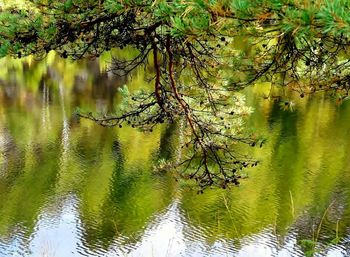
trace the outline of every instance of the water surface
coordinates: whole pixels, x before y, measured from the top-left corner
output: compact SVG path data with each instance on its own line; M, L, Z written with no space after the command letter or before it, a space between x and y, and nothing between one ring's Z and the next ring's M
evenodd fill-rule
M162 158L173 151L172 138L176 134L173 127L159 127L151 133L144 134L128 127L118 128L103 128L87 120L80 120L73 114L77 107L95 112L115 111L121 99L117 89L126 83L131 90L148 86L145 80L152 70L142 68L126 78L116 77L106 70L111 57L108 53L99 60L74 63L60 59L51 53L44 61L1 59L0 87L0 256L196 256L237 256L241 257L304 256L314 250L316 256L350 256L350 122L350 103L337 104L332 97L319 95L300 99L289 93L284 98L295 103L294 111L287 111L277 102L266 100L263 96L269 93L269 84L260 84L246 90L247 104L256 109L247 122L248 128L269 139L264 147L252 149L251 154L262 161L260 166L246 171L247 177L240 186L225 190L208 189L201 195L177 182L171 174L155 172L153 168L158 158ZM133 53L118 52L119 59Z

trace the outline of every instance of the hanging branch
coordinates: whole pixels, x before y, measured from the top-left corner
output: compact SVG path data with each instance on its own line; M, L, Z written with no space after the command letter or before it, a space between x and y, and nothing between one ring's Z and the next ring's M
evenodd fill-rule
M239 0L228 5L209 1L202 2L126 1L103 1L97 4L93 1L33 1L33 5L38 6L38 11L24 10L7 10L0 13L0 56L12 55L18 58L32 54L42 58L53 49L64 58L98 58L100 54L113 48L133 47L140 52L130 60L113 59L111 71L120 76L131 74L153 56L154 72L154 85L150 91L144 90L131 95L126 86L120 89L123 99L118 112L98 115L80 113L79 115L105 126L119 126L128 125L146 131L152 131L157 124L165 123L184 122L184 143L181 147L183 159L170 162L169 167L177 169L182 176L195 179L201 188L214 185L226 188L229 184L239 184L238 171L249 166L254 166L258 163L242 153L244 146L261 146L264 141L247 132L244 126L245 117L252 111L245 104L244 97L234 92L256 82L278 78L281 85L298 91L302 97L320 90L331 90L340 95L340 99L347 99L350 87L350 63L348 56L350 25L347 15L350 6L340 1L326 1L314 6L303 1L289 2ZM246 45L241 49L236 46L237 36L246 38Z

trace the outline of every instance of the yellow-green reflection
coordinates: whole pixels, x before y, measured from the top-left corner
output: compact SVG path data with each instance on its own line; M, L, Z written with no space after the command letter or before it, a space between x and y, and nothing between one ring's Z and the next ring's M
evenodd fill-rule
M249 176L239 188L234 188L228 192L213 190L199 196L192 192L184 193L182 201L183 207L188 213L190 221L205 227L209 237L214 241L219 237L232 238L239 238L257 233L268 227L278 236L285 236L291 229L297 231L299 240L310 239L321 241L325 239L325 245L338 236L347 236L347 230L349 226L349 204L350 190L348 182L349 174L349 141L350 125L347 121L349 113L350 104L346 102L338 107L333 100L322 94L309 99L299 99L292 94L286 96L287 100L295 101L295 111L282 111L280 104L267 100L263 96L269 94L270 84L259 84L247 90L248 103L256 108L248 125L258 133L268 136L268 143L263 148L252 151L253 155L262 161L259 167L248 171Z
M41 212L47 202L53 199L73 194L79 198L79 211L86 234L86 241L92 245L98 240L104 241L107 245L116 233L122 233L126 236L140 233L151 215L169 205L172 188L167 179L158 176L154 179L152 160L156 157L160 142L161 128L147 135L128 128L122 129L106 129L85 120L80 121L71 115L76 107L98 111L109 110L117 105L118 101L116 94L118 87L127 81L122 79L106 74L100 74L100 67L105 67L110 60L107 53L102 61L72 63L61 60L50 54L47 59L41 62L36 62L29 58L25 60L1 60L5 68L0 76L3 84L1 88L1 157L0 190L1 194L0 205L0 237L11 237L14 229L19 224L23 224L27 236L31 235ZM131 89L143 80L136 78L144 76L141 71L134 74L136 80L129 83Z
M300 250L300 241L306 239L316 240L328 249L335 246L328 244L337 237L346 238L350 219L350 198L349 141L350 125L347 121L350 111L350 104L346 102L337 106L333 100L321 95L301 99L289 93L284 97L289 101L295 101L294 111L282 111L280 104L264 99L263 95L269 94L270 84L260 84L246 90L248 105L256 108L248 123L248 128L268 138L268 143L262 148L250 149L252 155L262 161L259 167L247 171L249 177L242 181L241 186L227 190L206 190L203 195L180 186L170 174L153 172L153 166L157 158L166 158L177 146L170 144L177 139L176 127L160 127L152 133L143 134L130 128L103 128L89 121L77 119L72 113L78 107L95 112L114 111L121 100L117 93L120 86L127 84L131 90L146 86L144 69L133 72L132 79L115 77L108 71L112 53L107 53L97 61L81 61L74 63L57 58L53 52L46 59L40 62L30 58L22 60L1 59L0 84L0 252L11 257L11 251L27 251L32 248L34 256L38 255L33 245L42 228L41 222L49 217L61 217L66 203L72 200L78 220L74 223L78 230L73 232L84 252L109 251L115 245L129 249L143 249L149 237L158 231L169 213L176 216L170 222L184 229L174 232L189 250L195 242L205 245L195 249L199 255L221 255L210 248L219 242L227 242L222 247L224 252L230 252L228 245L233 244L236 252L240 252L247 244L244 240L266 232L276 237L269 238L271 245L278 245L283 248L286 240L293 234L296 239L295 248ZM113 52L121 59L133 55L133 51ZM340 239L339 249L346 249L347 239ZM151 242L156 247L170 242Z

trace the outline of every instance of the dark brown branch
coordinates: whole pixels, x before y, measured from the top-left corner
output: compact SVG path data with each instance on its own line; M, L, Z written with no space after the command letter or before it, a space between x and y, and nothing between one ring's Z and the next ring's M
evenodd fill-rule
M158 53L157 46L154 38L152 41L153 56L155 72L156 72L155 83L154 90L158 105L164 110L163 100L162 99L160 93L161 92L160 81L161 74L160 73L160 67L158 61Z

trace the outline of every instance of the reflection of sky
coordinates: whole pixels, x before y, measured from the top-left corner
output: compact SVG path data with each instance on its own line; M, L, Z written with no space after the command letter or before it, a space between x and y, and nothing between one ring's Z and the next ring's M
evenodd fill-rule
M68 156L67 156L69 148L69 126L65 108L64 91L64 87L62 83L59 84L60 102L63 117L63 121L62 138L62 146L63 150L62 155L62 160L63 164L60 166L63 166L66 159L68 159Z
M48 88L45 82L44 83L43 87L42 102L42 122L44 130L45 133L48 129L50 129L50 118L49 93L49 86Z
M176 203L171 204L165 213L157 217L153 223L147 228L144 234L141 238L139 243L136 244L135 249L131 250L129 254L131 256L179 256L186 249L186 245L185 241L183 237L183 231L184 225L181 220L177 201Z
M189 256L194 257L205 256L222 257L226 256L245 257L292 257L303 256L301 249L297 244L296 233L291 232L286 236L282 245L277 245L278 239L273 233L272 229L267 229L256 235L244 238L239 242L218 240L209 245L201 232L201 229L192 227L187 223L184 215L181 211L178 201L175 201L162 213L154 217L147 227L137 243L129 244L125 243L126 238L120 237L115 239L115 243L106 251L93 251L84 246L81 223L79 219L78 206L79 204L76 198L70 197L65 200L58 214L50 214L50 207L44 211L36 225L35 232L30 240L29 246L30 252L26 256L35 257L39 256L56 257L83 256L112 256L149 257L154 256L165 257ZM334 246L320 255L314 256L340 257L349 256L343 249ZM24 243L18 238L14 238L10 244L7 244L7 251L4 256L23 256L23 253L10 253L10 249L21 249L20 245ZM0 249L5 245L0 245Z
M76 205L77 205L77 201L75 198L66 200L58 216L52 216L47 212L41 217L36 226L36 231L30 245L31 256L43 256L52 257L75 256L79 255L76 250L79 243L79 233L78 228L80 223L79 222Z

